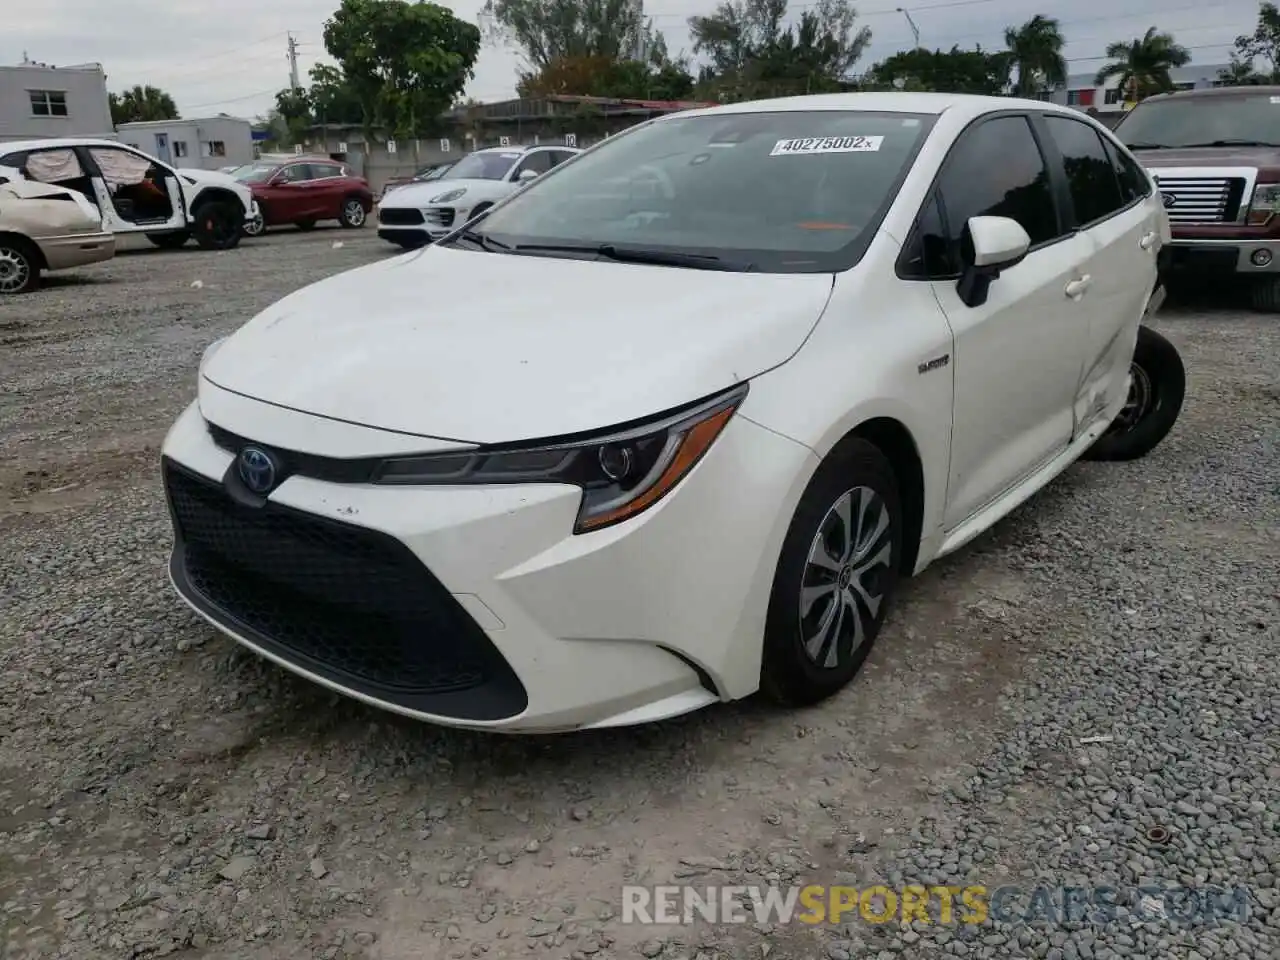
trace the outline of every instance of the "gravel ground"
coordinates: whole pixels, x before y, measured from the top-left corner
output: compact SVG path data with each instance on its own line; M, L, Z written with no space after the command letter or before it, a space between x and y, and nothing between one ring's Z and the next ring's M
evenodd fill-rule
M172 595L162 572L170 539L155 464L165 428L191 397L201 348L293 288L392 253L367 230L274 234L225 254L140 252L51 281L47 290L0 306L0 834L0 954L11 957L464 958L924 958L1268 958L1280 956L1280 449L1280 322L1209 304L1167 308L1156 324L1185 352L1190 393L1176 432L1144 462L1078 465L990 534L910 583L861 679L824 707L789 714L749 701L648 728L536 739L471 735L417 725L338 699L257 660L201 623ZM1244 885L1247 919L1191 925L1149 910L1080 922L754 924L650 927L620 922L622 884L869 883L936 885Z

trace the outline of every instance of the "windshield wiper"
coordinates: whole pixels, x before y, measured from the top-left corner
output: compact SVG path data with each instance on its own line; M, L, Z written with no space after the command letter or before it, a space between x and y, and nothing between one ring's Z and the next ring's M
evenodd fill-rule
M1190 143L1183 146L1190 148L1211 147L1227 147L1232 146L1280 148L1280 144L1248 139L1221 139L1209 142Z
M462 240L469 241L487 252L502 251L508 251L512 249L510 246L481 233L472 228L463 230L452 238L450 244Z
M620 262L640 263L732 272L747 272L753 269L753 264L725 260L713 255L676 252L644 247L619 246L611 243L600 244L520 244L513 248L515 252L576 253L593 254L599 257Z

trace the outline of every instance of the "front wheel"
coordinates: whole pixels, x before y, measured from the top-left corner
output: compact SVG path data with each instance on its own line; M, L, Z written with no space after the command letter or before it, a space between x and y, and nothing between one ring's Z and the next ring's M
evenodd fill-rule
M37 251L33 244L21 238L15 237L0 237L0 296L31 292L39 286L41 277L41 262Z
M242 228L245 235L252 237L257 237L261 235L265 232L265 220L263 215L260 211L252 220L246 222Z
M237 247L241 239L243 224L243 212L239 205L219 200L209 200L195 209L193 233L199 246L206 250L229 250Z
M1125 405L1104 434L1082 455L1082 459L1097 461L1123 461L1141 458L1157 446L1172 429L1180 412L1185 394L1185 369L1177 349L1161 335L1144 325L1140 327L1130 370L1130 386Z
M359 228L364 226L367 218L367 212L361 200L355 196L344 201L339 220L342 227L347 228Z
M767 697L786 706L810 705L826 699L848 684L863 665L878 635L898 583L903 524L901 503L893 468L879 449L863 439L851 438L842 442L818 469L804 492L785 539L772 588L766 623L760 687Z

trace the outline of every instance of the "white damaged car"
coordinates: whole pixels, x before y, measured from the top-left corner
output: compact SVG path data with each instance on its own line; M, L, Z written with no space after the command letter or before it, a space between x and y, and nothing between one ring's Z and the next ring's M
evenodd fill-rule
M485 148L468 154L437 178L403 185L384 195L378 214L378 236L407 249L415 249L452 232L454 228L477 216L536 177L582 151L567 147L518 147Z
M160 248L181 248L192 236L203 249L226 250L238 246L244 224L257 218L258 210L250 189L224 173L197 169L176 169L142 152L115 141L76 137L0 143L0 166L18 169L24 178L77 191L100 212L105 228L114 235L142 234Z

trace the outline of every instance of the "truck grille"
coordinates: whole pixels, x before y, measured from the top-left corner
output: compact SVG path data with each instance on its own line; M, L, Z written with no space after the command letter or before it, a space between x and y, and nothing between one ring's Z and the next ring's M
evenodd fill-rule
M1205 224L1236 222L1240 211L1245 185L1244 178L1214 177L1210 178L1171 177L1157 176L1157 184L1164 199L1166 212L1171 223Z
M527 702L521 683L478 625L405 545L379 532L315 516L267 501L261 508L238 504L219 484L164 461L164 481L175 530L175 552L171 567L178 590L210 616L285 660L352 691L427 713L494 720L520 712Z

